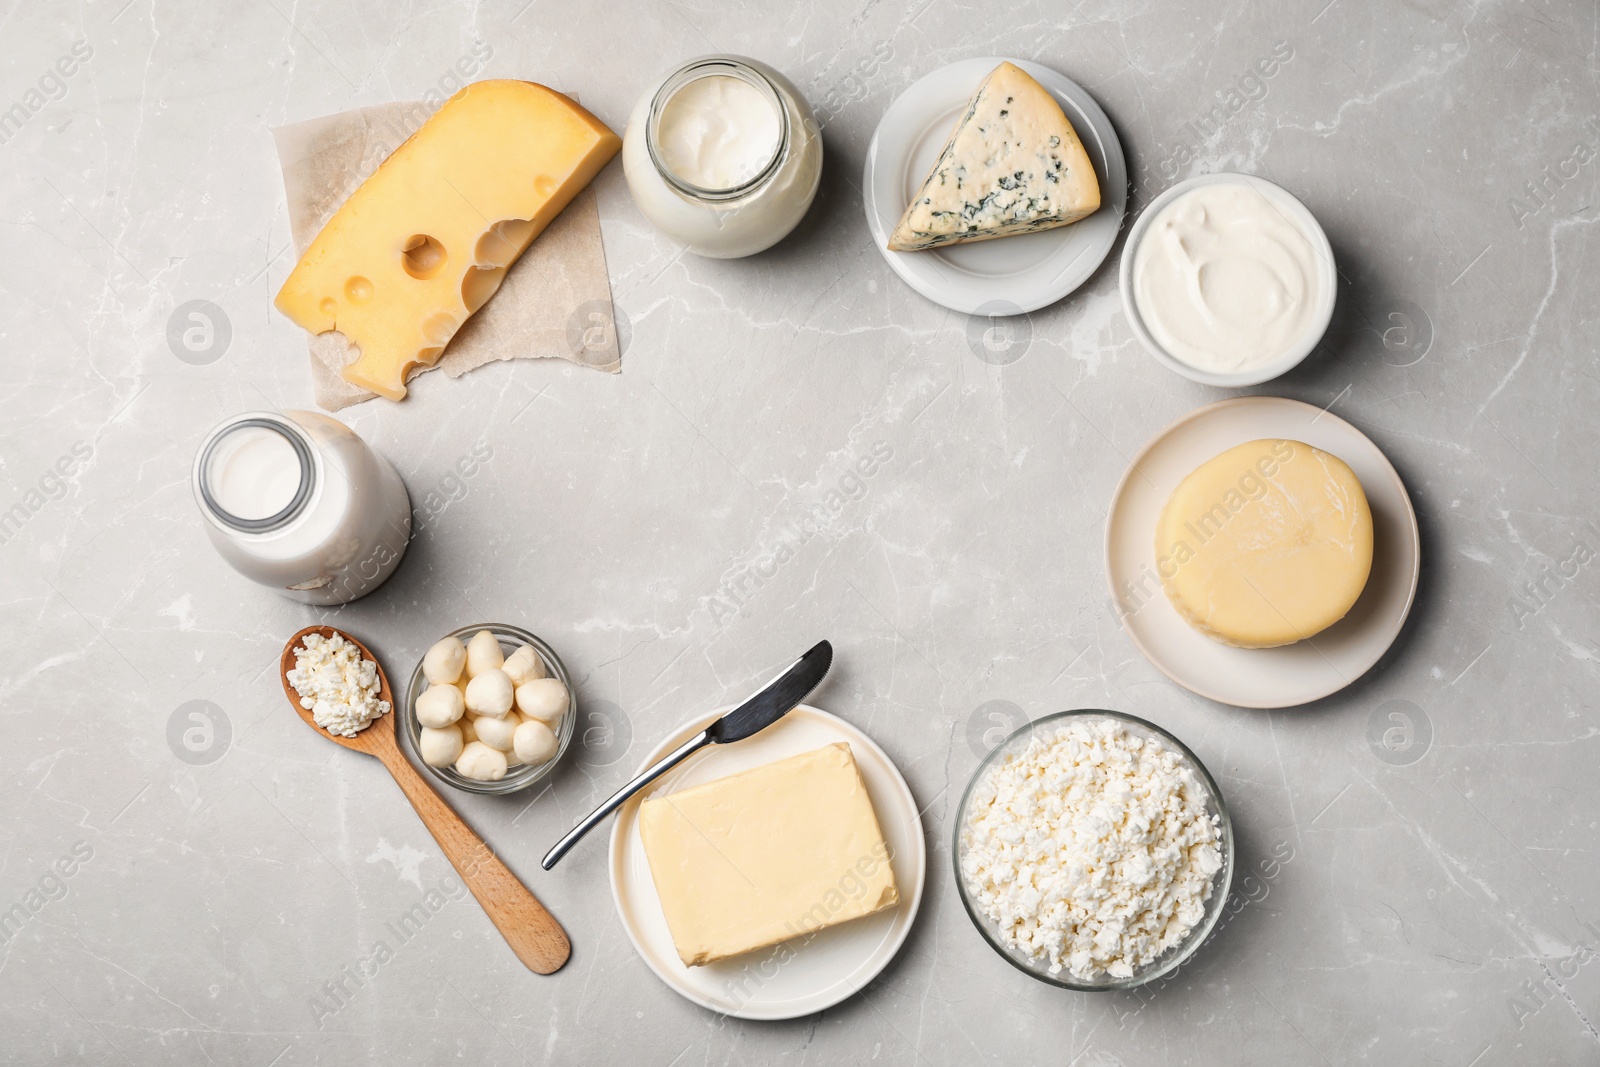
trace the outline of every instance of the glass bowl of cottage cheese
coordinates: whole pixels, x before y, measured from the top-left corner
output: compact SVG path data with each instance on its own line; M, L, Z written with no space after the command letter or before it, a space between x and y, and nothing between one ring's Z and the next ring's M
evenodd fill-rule
M1166 977L1186 962L1214 928L1227 900L1234 867L1234 846L1230 818L1217 784L1195 755L1171 734L1136 716L1105 710L1076 710L1047 715L1018 729L984 758L968 785L957 812L953 850L957 886L964 908L987 942L1007 961L1041 981L1079 991L1125 991Z

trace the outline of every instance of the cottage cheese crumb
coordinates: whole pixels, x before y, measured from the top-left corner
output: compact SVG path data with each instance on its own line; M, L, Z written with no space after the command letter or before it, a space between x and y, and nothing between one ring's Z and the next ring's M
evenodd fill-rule
M1207 789L1179 753L1114 721L1076 719L1057 730L1034 735L1025 749L1007 756L975 787L962 837L962 875L975 906L998 927L1001 940L1026 954L1048 960L1052 975L1066 968L1075 978L1129 977L1185 938L1202 917L1215 873L1222 867L1217 816L1206 815Z
M390 702L378 700L377 666L374 662L362 659L360 649L336 633L329 639L317 634L307 634L295 651L295 667L286 673L286 679L300 696L300 706L311 711L316 725L335 735L353 737L378 717L391 711Z

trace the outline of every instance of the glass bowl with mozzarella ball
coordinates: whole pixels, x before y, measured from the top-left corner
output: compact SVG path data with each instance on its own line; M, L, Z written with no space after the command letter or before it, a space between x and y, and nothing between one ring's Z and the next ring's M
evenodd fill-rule
M955 880L962 905L987 944L1008 963L1041 982L1081 992L1123 992L1170 977L1190 959L1211 934L1226 910L1234 871L1234 840L1230 817L1218 785L1192 751L1169 732L1139 717L1103 709L1079 709L1045 715L1014 731L984 757L970 779L957 808L952 849ZM1092 733L1108 720L1142 747L1153 742L1176 757L1177 772L1196 807L1215 828L1214 848L1220 865L1208 876L1199 868L1206 894L1197 921L1171 943L1124 976L1096 967L1092 974L1078 974L1066 963L1053 964L1048 950L1033 952L1002 932L1001 921L980 900L984 889L969 879L969 856L985 848L972 824L975 812L994 795L996 771L1027 755L1036 740L1047 746L1067 729L1080 725ZM1025 930L1031 937L1042 924L1046 908L1080 887L1081 882L1068 886L1046 887L1032 916L1010 915L1012 929ZM1033 841L1044 828L1037 822L1019 829ZM1194 863L1193 850L1186 853L1185 863Z
M456 638L465 645L480 631L487 631L497 640L504 658L509 659L522 645L530 646L543 662L547 677L560 681L567 691L567 704L554 731L557 749L549 759L537 764L521 764L509 767L502 778L491 780L472 778L460 773L453 764L441 767L432 766L423 759L421 750L422 724L417 715L417 700L430 686L425 673L426 648L411 674L404 699L397 711L401 719L400 726L414 762L437 781L466 792L490 795L508 794L527 788L548 776L564 756L576 731L577 705L570 677L561 659L545 641L527 630L510 624L485 623L462 627L436 639ZM517 715L515 703L508 715ZM466 720L468 713L457 724Z

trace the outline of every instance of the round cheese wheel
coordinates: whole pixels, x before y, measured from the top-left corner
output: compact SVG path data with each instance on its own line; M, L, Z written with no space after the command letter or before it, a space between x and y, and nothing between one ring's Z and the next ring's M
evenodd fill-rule
M1371 511L1359 481L1344 461L1302 442L1265 438L1236 446L1204 463L1181 482L1161 513L1156 532L1157 571L1170 602L1189 623L1218 641L1243 648L1266 648L1288 644L1313 636L1344 617L1360 595L1370 574L1373 546Z

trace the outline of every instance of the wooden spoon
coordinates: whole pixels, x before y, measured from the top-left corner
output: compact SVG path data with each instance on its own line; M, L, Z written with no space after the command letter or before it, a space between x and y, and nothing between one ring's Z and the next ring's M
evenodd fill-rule
M521 961L536 973L548 974L560 969L570 956L570 941L557 921L453 809L447 805L405 757L396 739L395 710L373 720L370 725L350 738L334 735L316 725L311 711L300 706L300 697L286 677L295 666L295 651L307 634L339 635L357 648L365 659L376 664L381 698L396 709L396 702L384 670L367 647L347 633L325 626L310 626L296 633L286 644L280 662L280 680L293 708L317 733L345 747L377 757L390 772L445 855Z

